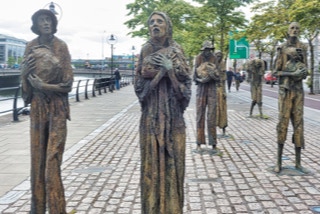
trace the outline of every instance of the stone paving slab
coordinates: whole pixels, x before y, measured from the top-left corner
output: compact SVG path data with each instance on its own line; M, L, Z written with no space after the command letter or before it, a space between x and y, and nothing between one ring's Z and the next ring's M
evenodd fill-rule
M201 152L196 151L195 138L196 134L195 123L195 89L192 100L185 114L187 129L186 166L185 187L185 200L184 213L188 214L253 213L299 213L303 214L314 213L311 209L316 206L320 206L320 185L319 144L320 134L314 123L305 122L305 130L306 148L302 153L302 165L312 172L306 175L277 175L270 170L275 164L277 109L264 107L264 113L269 119L248 118L248 110L250 105L248 92L243 90L228 94L228 118L227 137L219 138L218 147L221 152L213 153L209 146L203 146ZM62 172L67 202L67 211L76 210L78 214L141 213L140 206L140 189L139 185L140 171L140 157L138 132L140 115L140 104L135 100L115 112L113 116L68 149L65 153ZM28 213L30 206L30 199L29 180L27 179L0 199L0 213L9 213L24 214ZM287 143L283 152L284 156L283 165L290 168L294 165L294 149L292 143ZM114 99L122 99L128 96L135 96L130 86L123 89ZM288 136L292 135L292 130L290 126ZM221 137L221 130L217 132Z

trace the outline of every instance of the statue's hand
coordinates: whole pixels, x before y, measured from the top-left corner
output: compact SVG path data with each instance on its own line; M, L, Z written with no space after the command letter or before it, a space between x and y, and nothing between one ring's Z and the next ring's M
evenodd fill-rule
M167 71L172 69L173 68L173 64L171 59L168 58L162 54L158 54L154 56L154 60L156 64L157 65L162 67Z
M298 68L293 74L294 77L301 78L305 78L307 74L307 69L304 67L300 68Z
M39 89L41 90L43 87L44 82L36 75L34 74L30 74L28 77L28 79L30 83L34 88Z
M36 61L34 57L29 56L24 62L23 65L24 63L24 69L27 71L22 74L26 76L29 74L34 70L35 70L36 65Z
M196 78L196 82L197 81L201 83L206 83L210 81L211 79L209 75L205 76L207 77L200 78Z

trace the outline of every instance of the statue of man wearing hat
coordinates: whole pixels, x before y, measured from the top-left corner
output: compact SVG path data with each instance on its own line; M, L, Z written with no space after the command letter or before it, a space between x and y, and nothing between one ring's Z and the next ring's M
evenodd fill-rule
M247 64L247 70L248 76L247 80L250 84L251 98L252 100L250 110L250 117L252 116L254 107L257 103L259 109L260 117L261 118L263 118L262 107L262 82L265 71L265 64L263 60L258 58L257 58L250 60Z
M197 149L200 150L202 144L206 144L205 133L205 119L207 122L207 131L209 144L215 151L217 143L216 124L216 105L217 101L216 96L216 85L219 81L219 72L216 66L216 58L213 52L214 48L210 41L205 41L201 50L202 52L195 58L194 73L194 80L197 86L196 99L196 109L197 131Z
M274 74L278 77L279 87L279 93L278 97L279 107L279 117L277 127L277 144L278 142L277 161L274 171L278 173L282 170L282 155L283 149L287 136L289 121L292 122L293 129L292 142L295 147L295 167L298 171L305 172L307 171L301 166L301 150L304 146L303 108L304 104L304 93L302 80L307 77L307 46L299 41L300 25L294 22L289 25L288 32L288 40L278 48L278 55L276 61L276 66Z
M32 15L32 25L31 30L39 36L28 43L25 52L21 75L22 79L22 96L26 104L31 104L30 123L31 151L31 189L32 193L31 200L31 214L46 214L46 204L48 204L48 210L50 214L66 214L66 206L63 183L61 177L61 167L67 132L67 119L70 119L69 108L68 94L72 89L73 77L73 73L71 65L71 58L66 43L54 36L57 30L57 18L50 10L40 9Z

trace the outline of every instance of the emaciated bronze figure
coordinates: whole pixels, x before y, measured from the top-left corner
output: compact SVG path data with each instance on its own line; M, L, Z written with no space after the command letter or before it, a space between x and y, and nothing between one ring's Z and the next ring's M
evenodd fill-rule
M179 45L172 38L172 25L168 16L162 12L153 12L148 19L148 27L151 38L142 48L136 70L136 75L134 87L141 105L140 134L141 162L141 201L142 205L141 209L143 214L183 214L184 192L185 158L185 146L186 141L185 124L183 114L189 103L191 95L191 83L190 70L186 62L183 51Z
M194 68L194 80L197 86L196 99L197 141L197 149L200 150L201 149L200 145L206 144L205 133L205 120L207 123L207 131L209 143L215 151L217 143L216 123L217 117L216 119L217 93L216 86L219 81L219 71L216 65L216 58L212 50L214 50L213 46L210 41L205 41L201 50L202 52L197 56L196 56Z
M295 168L303 173L307 171L301 166L301 149L304 148L304 136L303 117L304 97L304 93L302 80L307 77L307 60L306 56L307 46L300 42L298 38L300 30L299 24L295 22L290 24L288 31L288 41L281 45L278 51L278 56L276 60L276 68L274 74L278 77L279 85L279 93L278 97L279 107L279 120L277 126L277 138L278 148L276 165L274 171L278 173L281 171L282 165L282 155L284 144L286 140L289 122L291 120L294 132L292 138L292 142L295 147Z
M249 82L251 87L251 97L252 101L250 109L250 116L252 116L254 106L257 104L259 109L260 117L261 118L263 118L262 107L262 86L263 78L265 71L264 61L260 59L253 59L248 62L247 69L248 76L247 78L247 82Z
M217 108L216 119L217 117L216 125L223 130L223 135L225 135L225 130L228 125L227 110L227 104L226 85L226 81L227 77L226 72L226 67L225 63L223 59L223 53L219 50L215 52L216 62L216 66L219 72L219 80L217 83Z
M22 69L22 95L26 104L31 104L30 120L31 148L31 188L32 192L31 205L31 214L46 214L46 202L48 205L48 210L50 214L66 214L66 205L63 184L61 178L61 168L62 160L67 134L67 127L66 120L70 119L69 110L68 92L72 91L73 73L71 65L71 58L66 44L61 40L54 36L57 30L57 19L53 13L49 10L42 9L33 14L32 19L32 31L39 36L28 43L25 51Z

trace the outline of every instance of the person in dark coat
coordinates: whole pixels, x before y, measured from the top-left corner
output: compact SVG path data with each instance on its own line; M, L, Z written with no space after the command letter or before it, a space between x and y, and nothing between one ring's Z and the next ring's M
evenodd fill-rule
M233 69L231 68L229 68L226 72L227 78L227 82L228 92L231 92L231 87L234 75Z
M120 84L121 76L118 68L117 67L114 73L115 77L115 85L117 90L120 90Z

